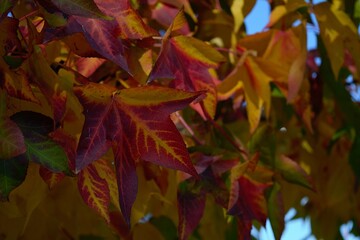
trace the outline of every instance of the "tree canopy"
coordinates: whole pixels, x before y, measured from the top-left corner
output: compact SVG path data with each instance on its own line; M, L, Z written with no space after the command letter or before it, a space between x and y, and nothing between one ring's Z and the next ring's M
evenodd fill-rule
M0 8L0 239L251 239L251 228L261 228L269 218L275 238L280 240L285 226L284 216L291 208L296 210L295 218L310 218L312 234L321 239L341 239L339 227L349 221L353 222L352 234L360 237L360 116L359 99L354 98L359 86L360 58L359 26L360 20L360 0L333 1L269 0L271 11L265 30L250 35L244 21L255 5L255 0L1 0ZM317 49L307 49L309 27L317 33Z

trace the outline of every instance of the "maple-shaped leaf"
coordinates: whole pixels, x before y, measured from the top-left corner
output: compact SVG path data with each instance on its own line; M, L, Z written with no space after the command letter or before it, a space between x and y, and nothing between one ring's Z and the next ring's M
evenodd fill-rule
M239 185L234 189L238 190L237 194L237 198L234 204L230 204L228 207L228 214L235 215L239 217L243 221L249 221L256 220L260 222L260 223L264 225L266 221L267 216L266 201L264 195L264 190L270 185L257 182L248 177L245 175L239 178L234 184Z
M8 200L9 195L11 191L20 185L25 179L27 171L28 165L28 161L25 155L26 154L23 154L16 157L9 159L0 159L0 200Z
M95 0L96 3L103 12L110 16L114 17L119 27L119 34L122 39L142 39L153 36L158 35L157 31L156 31L150 27L144 22L139 14L132 7L129 0L111 0L105 1L99 0Z
M102 11L110 16L115 18L111 21L75 16L70 17L67 26L67 32L70 34L79 32L83 33L91 47L101 55L117 64L126 71L131 74L127 61L127 56L122 39L142 39L157 35L156 31L147 26L142 20L140 16L131 7L129 1L120 1L112 0L110 1L96 1L97 5Z
M137 179L135 169L135 162L141 159L163 166L180 170L193 175L198 175L191 163L187 150L180 134L169 117L170 113L181 109L199 97L203 92L191 93L167 88L150 86L120 90L108 85L90 83L84 86L75 87L74 91L84 108L85 121L77 149L76 170L78 172L89 164L103 156L112 145L115 156L115 165L118 183L120 199L120 207L125 218L129 223L130 209L135 198L137 190Z
M83 199L88 206L96 211L109 223L110 221L109 211L110 197L110 191L106 180L100 176L97 170L96 166L97 162L93 162L93 163L89 165L79 173L78 178L78 188L81 195Z
M118 26L117 22L113 21L109 21L98 19L93 19L77 16L71 16L68 21L67 30L69 34L77 33L79 32L83 33L87 41L94 50L104 57L112 61L118 65L125 70L129 72L128 64L127 64L123 42L119 37L118 30Z
M184 240L182 239L187 239L190 235L195 229L199 223L203 214L205 206L205 194L193 194L189 192L184 192L179 191L177 196L178 204L179 220L178 233L179 239Z
M181 10L175 18L172 25L169 28L163 38L161 50L152 71L147 81L166 78L174 79L173 82L176 88L193 91L197 90L209 90L208 93L209 97L205 98L205 108L212 118L215 114L216 100L216 95L215 86L213 78L209 72L209 68L216 68L221 61L225 61L222 55L209 45L202 41L188 36L171 36L172 31L180 28L183 24L183 10Z

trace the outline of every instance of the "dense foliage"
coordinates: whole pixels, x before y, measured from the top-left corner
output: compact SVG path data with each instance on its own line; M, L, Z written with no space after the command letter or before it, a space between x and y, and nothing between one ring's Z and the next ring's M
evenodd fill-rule
M339 225L353 220L353 234L360 235L360 107L352 95L358 86L360 66L360 46L358 30L360 18L360 1L332 1L315 4L301 0L270 0L271 14L266 29L260 33L249 35L243 22L254 6L257 0L11 0L0 0L0 197L0 239L250 239L251 227L260 227L269 219L276 239L280 239L284 228L284 215L291 208L297 209L295 218L311 217L312 233L320 239L340 239ZM307 50L307 27L318 31L317 49Z

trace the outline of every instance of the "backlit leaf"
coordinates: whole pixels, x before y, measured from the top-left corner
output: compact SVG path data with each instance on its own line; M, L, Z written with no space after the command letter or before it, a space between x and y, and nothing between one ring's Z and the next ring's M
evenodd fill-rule
M279 183L274 183L274 184L271 188L270 193L268 199L268 212L269 216L268 216L276 239L280 240L285 226L285 220L284 222L285 212L284 208L283 197L281 191L281 187Z
M349 17L349 16L342 11L338 10L335 5L331 5L328 1L314 6L314 12L318 21L320 29L320 35L323 42L325 46L331 63L331 67L333 71L335 78L337 79L339 72L341 67L344 62L344 50L347 49L349 50L355 61L358 72L360 68L360 61L357 54L360 50L360 47L357 40L357 30L354 24Z
M97 162L93 162L95 163L89 165L79 173L78 178L78 185L79 191L83 199L88 206L96 211L108 222L110 222L109 209L108 209L110 202L110 193L109 188L107 182L104 178L100 177L95 166Z
M288 181L292 183L298 184L307 188L314 190L314 187L311 179L309 175L294 161L284 155L281 155L280 157L276 159L276 168L279 169L283 177Z
M112 61L117 64L125 70L129 71L125 56L124 47L122 42L119 38L118 31L118 27L116 21L109 21L98 19L91 19L77 16L73 16L69 18L68 29L69 33L83 32L88 42L94 50L106 58Z
M233 206L228 206L228 214L234 215L238 216L241 221L248 221L257 220L264 225L266 221L267 215L266 201L264 195L264 190L270 185L257 182L245 176L243 176L238 179L239 188L238 186L238 196L237 200Z
M161 50L148 80L149 81L166 78L174 79L173 82L176 88L193 91L197 90L206 90L214 88L214 81L208 70L210 68L216 68L219 62L223 61L224 57L209 45L201 41L191 37L185 36L179 36L171 37L171 33L173 25L171 25L163 39ZM211 106L211 109L206 109L212 118L215 113L215 104L206 104L206 101L213 101L215 92L210 90L208 94L213 96L205 99L205 106ZM182 16L181 11L175 18L174 23L177 23Z
M8 200L9 195L11 191L21 184L25 179L26 173L27 173L28 161L25 155L19 155L19 156L9 159L0 159L0 200Z

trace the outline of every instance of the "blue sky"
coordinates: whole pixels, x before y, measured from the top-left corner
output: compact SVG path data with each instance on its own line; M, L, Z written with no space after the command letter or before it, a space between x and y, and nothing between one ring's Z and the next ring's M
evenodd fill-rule
M298 219L290 221L291 219L296 213L295 209L291 209L286 215L285 219L286 221L286 226L284 232L282 236L282 240L313 240L317 239L311 234L310 220L308 219L304 220ZM268 22L270 13L270 8L269 4L267 0L257 0L256 4L250 14L245 18L245 22L247 29L248 34L252 34L263 31L265 26ZM274 236L271 230L270 222L268 220L266 224L266 229L262 228L259 232L253 229L252 234L259 239L264 240L274 240ZM318 26L313 27L309 27L307 37L308 38L307 45L308 49L316 48L317 44L316 39L316 31L318 31ZM347 222L349 223L343 225L340 230L345 240L360 240L349 233L352 227L352 222ZM323 0L313 0L314 4L322 2L326 2Z

